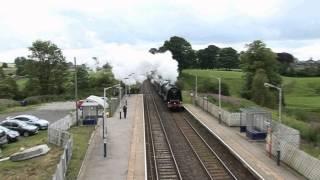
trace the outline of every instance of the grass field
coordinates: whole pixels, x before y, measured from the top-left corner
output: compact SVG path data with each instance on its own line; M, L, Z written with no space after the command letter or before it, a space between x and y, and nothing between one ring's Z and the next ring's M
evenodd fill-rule
M184 89L194 89L195 85L195 75L199 76L198 77L198 84L205 83L207 83L207 78L212 78L214 82L215 81L214 77L221 77L223 82L227 84L229 87L230 94L233 96L239 97L240 95L241 85L243 81L242 78L243 74L242 72L228 71L223 71L203 70L185 70L184 72L183 70L183 75L184 81L190 82L188 83L184 83ZM192 75L190 76L184 76L186 75Z
M85 154L87 150L88 146L88 142L94 129L94 126L82 126L78 127L73 127L68 131L72 134L73 138L73 151L71 160L67 170L66 179L71 180L76 180L79 171L83 160L84 160Z
M9 160L8 161L0 162L0 179L12 180L21 179L27 179L44 180L51 179L54 172L55 172L57 163L59 162L63 149L57 146L49 144L50 150L48 154L27 160L18 162L13 162ZM81 126L79 127L72 127L69 131L72 135L74 141L73 146L73 154L69 165L67 174L66 178L71 180L76 179L85 154L88 146L88 142L90 138L91 134L94 129L94 126ZM17 142L5 145L2 149L1 157L7 157L14 153L19 151L21 147L28 148L33 146L47 143L47 131L40 131L39 134L25 138L23 137Z
M283 87L285 98L286 107L284 108L283 121L286 124L300 131L302 138L305 139L307 143L302 145L306 152L310 153L316 157L320 158L320 137L319 133L320 127L320 77L305 78L289 77L282 77L283 81ZM215 77L221 77L223 82L228 85L231 96L238 98L240 97L240 92L244 81L242 72L234 71L203 70L197 70L194 69L190 70L184 70L181 77L180 77L183 82L184 95L195 87L195 76L198 75L198 87L202 84L207 84L215 81ZM240 98L241 105L250 106L254 105L254 103L248 103L247 101ZM221 103L227 110L235 110L236 108L227 104ZM277 109L271 111L275 120L277 118ZM217 100L212 99L213 102Z
M283 87L285 98L286 103L288 108L299 108L313 110L320 110L320 77L305 78L289 77L283 77ZM197 75L199 84L204 82L200 78L221 77L223 82L229 86L229 90L232 96L240 97L240 93L243 82L243 72L228 71L206 70L186 70L182 72L185 74L192 75L192 77L187 77L187 81L190 81L185 85L185 89L190 89L194 88L195 80L194 76Z
M4 73L7 75L12 74L10 75L15 75L16 73L16 68L14 67L9 67L7 68L3 68Z
M8 107L2 108L1 107L0 105L0 114L4 114L16 112L20 112L33 110L40 106L40 104L35 104L37 105L20 106L20 105L12 107Z
M56 169L56 165L58 162L62 153L62 148L50 144L50 150L48 154L27 160L18 162L13 162L9 160L0 163L0 179L12 180L19 179L43 179L43 180L47 179L51 179L52 175ZM47 143L47 131L40 131L39 134L25 138L23 137L17 142L5 145L2 151L3 158L19 151L21 147L28 148L33 146Z
M28 80L28 78L20 78L16 80L16 81L18 88L19 91L23 91L25 87Z

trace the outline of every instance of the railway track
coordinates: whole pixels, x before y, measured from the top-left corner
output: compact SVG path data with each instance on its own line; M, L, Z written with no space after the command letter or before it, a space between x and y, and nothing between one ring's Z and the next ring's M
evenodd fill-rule
M230 179L237 179L219 157L210 147L204 140L194 127L182 116L179 114L173 114L174 117L179 128L179 129L187 140L189 144L198 158L204 168L208 174L209 178L214 180L217 179L229 180Z
M215 138L190 115L186 112L170 112L148 82L143 85L144 98L145 102L146 130L147 141L148 179L227 179L225 180L234 179L256 179L230 152L227 148L223 146L219 140Z
M149 171L148 178L151 179L169 179L176 180L182 179L177 163L173 154L171 146L168 140L168 138L163 126L159 112L152 96L153 95L145 95L145 104L147 119L147 125L149 135L147 140L149 141L148 150L149 162L148 160L149 167L148 173Z
M184 118L194 128L206 143L217 155L223 162L237 179L242 180L253 180L258 179L257 177L248 170L246 166L241 163L225 145L210 132L197 120L189 113L185 111L180 114L180 116Z

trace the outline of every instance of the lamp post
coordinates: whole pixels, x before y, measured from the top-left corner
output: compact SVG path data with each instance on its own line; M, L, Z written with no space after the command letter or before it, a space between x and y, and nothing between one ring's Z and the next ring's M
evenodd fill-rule
M119 87L119 107L120 109L122 105L121 102L121 96L122 98L121 91L121 81L120 81L119 85L118 89Z
M195 96L197 99L198 93L197 95L198 87L198 77L196 74L195 83Z
M222 112L221 105L221 78L219 77L213 77L218 80L219 88L218 92L219 94L218 99L219 103L218 101L219 105L219 122L220 124L222 119L221 114L221 110Z
M121 84L121 79L119 82L119 88L118 86L119 90L119 116L120 114L119 118L121 119L121 108L122 106L121 99L122 101L121 97L122 99L121 91L121 87L122 89Z
M279 124L281 125L282 121L281 117L282 113L282 88L280 87L278 87L272 84L266 83L264 83L264 86L267 87L273 88L278 90L279 92L279 114L278 112L279 118L278 116L279 120ZM277 157L277 163L278 167L280 164L281 152L280 148L281 150L280 142L281 144L281 135L280 126L278 129L278 136L279 136L278 140Z

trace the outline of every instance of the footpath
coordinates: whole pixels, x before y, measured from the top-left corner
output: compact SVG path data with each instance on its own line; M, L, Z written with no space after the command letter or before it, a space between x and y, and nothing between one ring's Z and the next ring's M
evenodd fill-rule
M261 179L272 180L289 180L306 179L291 169L282 164L278 167L274 159L269 158L264 148L265 143L253 142L249 142L242 134L241 136L238 128L229 127L223 124L219 124L217 119L201 109L200 108L190 104L185 104L184 106L186 110L190 112L195 118L215 135L219 137L238 157L247 166L251 168L251 170L259 174Z
M122 113L122 119L120 119L119 107L113 117L105 119L105 123L107 135L107 157L104 157L102 131L102 121L98 121L98 126L90 144L88 148L87 154L84 160L83 166L80 171L78 179L81 180L107 180L119 180L132 179L141 180L145 179L145 164L144 128L143 95L132 95L127 98L127 117L125 120Z

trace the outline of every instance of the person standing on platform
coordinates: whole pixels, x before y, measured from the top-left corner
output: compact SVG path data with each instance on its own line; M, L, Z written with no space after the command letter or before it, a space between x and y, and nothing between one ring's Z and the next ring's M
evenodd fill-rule
M127 111L127 106L125 104L123 107L124 118L126 119Z

